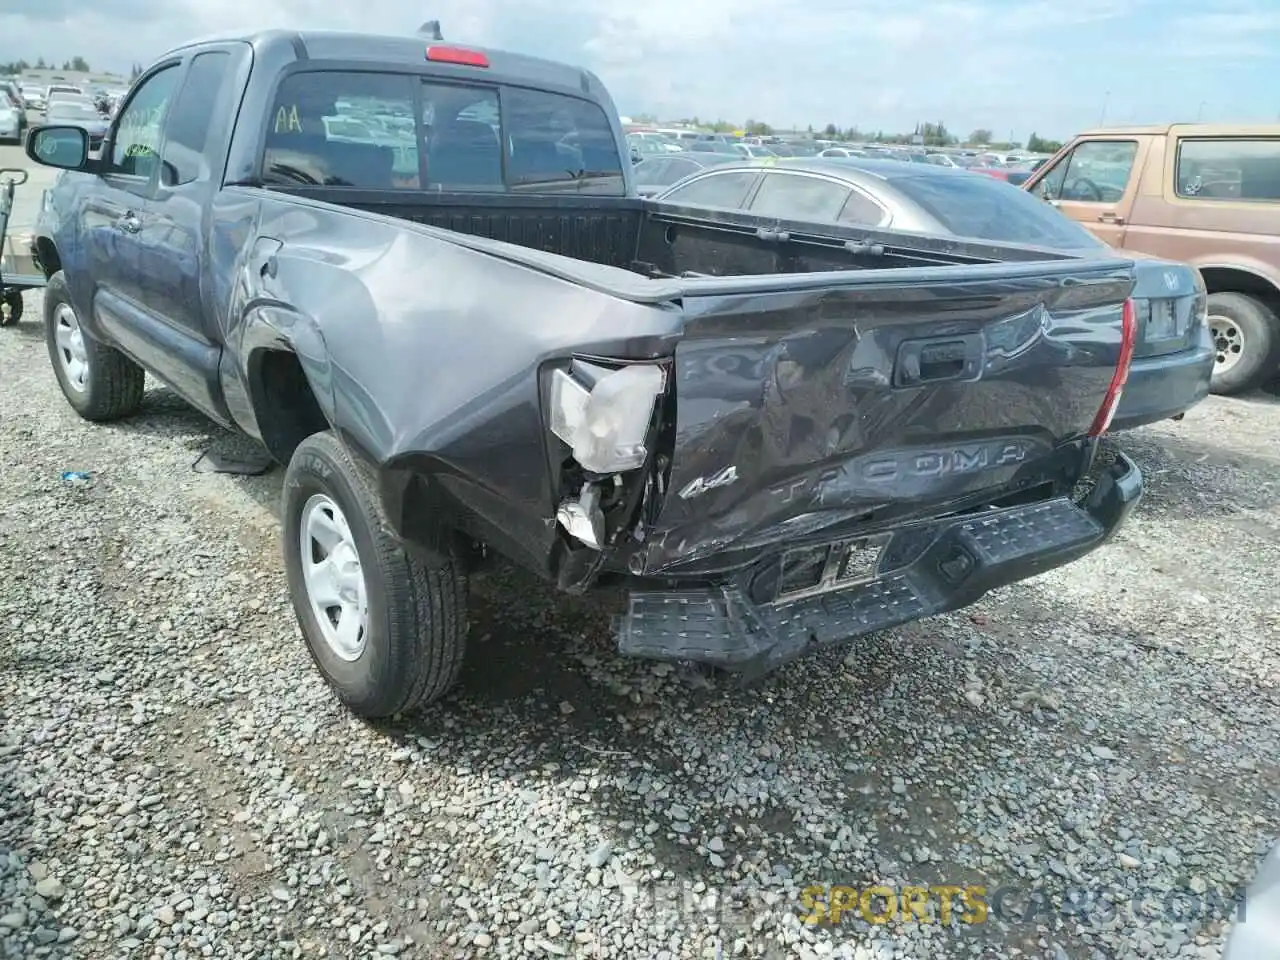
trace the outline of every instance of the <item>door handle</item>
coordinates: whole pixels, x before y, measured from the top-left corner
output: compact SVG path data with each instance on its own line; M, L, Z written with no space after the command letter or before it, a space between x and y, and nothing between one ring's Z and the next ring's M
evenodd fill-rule
M142 223L139 217L133 212L129 211L120 217L116 222L116 226L122 230L129 233L138 233L141 229Z
M1105 212L1098 215L1098 221L1105 223L1119 225L1123 225L1125 221L1123 217L1113 212Z

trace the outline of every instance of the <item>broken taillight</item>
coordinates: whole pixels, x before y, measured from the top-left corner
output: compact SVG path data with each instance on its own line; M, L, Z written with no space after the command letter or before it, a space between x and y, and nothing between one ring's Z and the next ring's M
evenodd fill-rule
M1088 437L1099 437L1108 430L1121 400L1131 365L1136 343L1137 334L1136 308L1133 298L1128 298L1124 303L1122 311L1122 338L1118 360L1109 386L1101 406L1088 433Z

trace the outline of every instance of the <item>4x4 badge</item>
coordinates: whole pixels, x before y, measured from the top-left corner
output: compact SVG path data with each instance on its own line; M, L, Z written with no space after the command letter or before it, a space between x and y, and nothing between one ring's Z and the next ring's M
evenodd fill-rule
M738 479L736 467L731 465L708 477L698 477L689 483L679 491L679 496L683 499L691 499L712 490L730 485Z

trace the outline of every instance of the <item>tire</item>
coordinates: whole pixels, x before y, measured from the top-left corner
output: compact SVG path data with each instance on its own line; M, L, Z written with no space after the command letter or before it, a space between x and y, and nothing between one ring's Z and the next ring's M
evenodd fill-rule
M49 280L45 290L44 307L46 342L53 368L64 397L82 418L95 422L107 422L133 414L142 402L146 375L142 368L113 348L92 339L81 327L62 271L58 271ZM73 327L72 338L78 331L79 343L65 349L59 345L59 337ZM73 374L83 370L83 380L73 380ZM82 356L72 356L76 348Z
M1208 315L1218 357L1212 374L1210 387L1212 394L1231 395L1246 392L1261 386L1275 374L1280 354L1280 321L1273 310L1259 300L1241 293L1226 292L1211 294L1208 299Z
M16 325L20 320L24 311L24 302L22 292L18 290L12 290L0 296L0 327Z
M410 554L391 533L369 469L355 461L331 432L312 435L298 447L288 463L283 492L283 549L291 599L309 651L323 678L352 712L367 719L381 719L422 707L442 697L455 684L463 663L467 628L467 580L452 557L434 553ZM321 612L313 602L304 567L313 557L310 519L315 515L345 533L345 540L324 557L332 563L350 562L353 549L363 589L349 589L336 625L351 613L360 624L359 608L366 610L358 641L342 649L334 640L336 602ZM336 579L327 584L335 600L340 594ZM304 529L308 545L304 553Z

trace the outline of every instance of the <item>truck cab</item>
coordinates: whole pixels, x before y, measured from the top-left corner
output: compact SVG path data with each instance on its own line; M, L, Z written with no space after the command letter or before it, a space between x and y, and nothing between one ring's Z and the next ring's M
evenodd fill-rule
M1210 388L1221 395L1253 390L1274 376L1280 363L1280 125L1173 124L1092 130L1079 135L1027 180L1025 187L1120 250L1193 264L1200 270L1209 293L1209 322L1217 354Z

